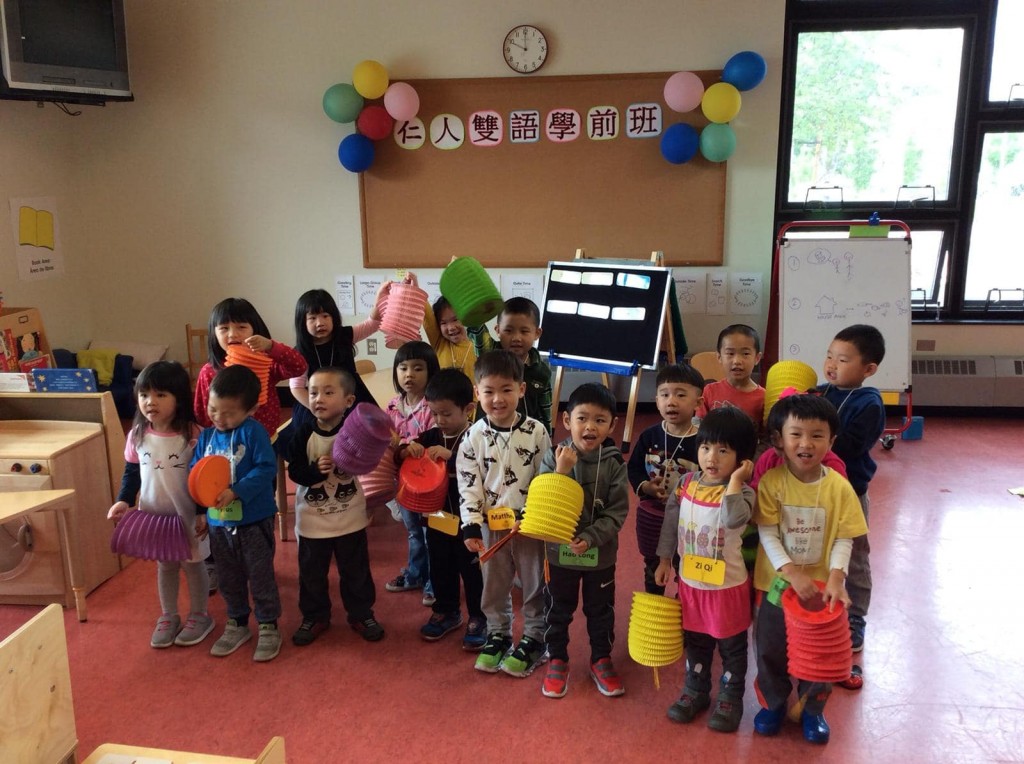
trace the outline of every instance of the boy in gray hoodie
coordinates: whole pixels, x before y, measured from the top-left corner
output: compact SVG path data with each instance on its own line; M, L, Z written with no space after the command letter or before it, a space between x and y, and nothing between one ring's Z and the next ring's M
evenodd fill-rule
M583 488L584 503L572 542L568 544L546 543L545 554L549 575L545 591L545 634L550 660L542 688L543 696L561 698L567 692L569 625L578 606L581 589L591 648L590 675L600 692L608 697L622 695L625 690L610 658L614 632L614 605L616 558L619 532L628 514L629 488L627 468L619 450L608 436L615 426L616 400L604 385L588 383L578 387L569 398L563 421L571 436L545 455L539 473L555 472L573 477Z

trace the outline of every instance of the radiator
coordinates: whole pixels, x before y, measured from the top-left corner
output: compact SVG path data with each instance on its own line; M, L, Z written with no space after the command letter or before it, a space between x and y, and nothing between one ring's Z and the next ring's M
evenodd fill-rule
M967 407L1024 407L1024 358L996 356L922 356L912 358L912 384L914 404L922 406Z

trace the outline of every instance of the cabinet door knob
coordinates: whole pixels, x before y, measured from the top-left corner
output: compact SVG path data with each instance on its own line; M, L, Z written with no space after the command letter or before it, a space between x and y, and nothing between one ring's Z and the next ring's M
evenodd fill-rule
M37 474L42 471L42 466L38 463L33 463L29 469L31 474Z

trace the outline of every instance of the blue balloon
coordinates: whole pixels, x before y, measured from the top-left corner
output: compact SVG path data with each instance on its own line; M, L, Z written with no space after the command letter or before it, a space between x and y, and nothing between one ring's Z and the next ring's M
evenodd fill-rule
M732 56L728 61L723 69L722 80L727 83L732 84L738 91L745 91L753 89L763 81L767 70L765 61L761 55L752 51L742 51Z
M338 155L341 163L348 171L356 173L363 172L371 166L374 160L375 154L373 142L361 134L351 134L342 140L339 146Z
M663 157L672 164L683 164L693 158L697 151L699 144L699 136L697 132L691 125L685 123L673 124L663 132L661 139L660 146Z

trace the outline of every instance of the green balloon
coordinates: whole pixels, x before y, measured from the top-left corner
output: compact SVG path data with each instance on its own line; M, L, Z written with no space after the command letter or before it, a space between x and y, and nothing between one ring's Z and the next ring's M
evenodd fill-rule
M351 84L339 83L332 86L325 91L323 98L323 109L327 116L338 123L352 123L363 108L364 100Z
M736 146L736 135L728 123L711 123L704 128L700 134L699 145L701 153L706 159L712 162L724 162L734 153Z

